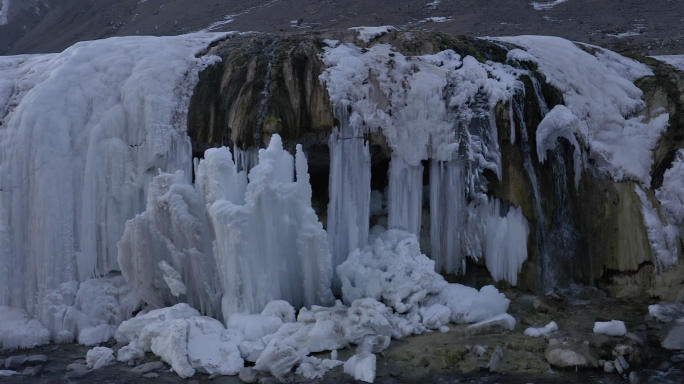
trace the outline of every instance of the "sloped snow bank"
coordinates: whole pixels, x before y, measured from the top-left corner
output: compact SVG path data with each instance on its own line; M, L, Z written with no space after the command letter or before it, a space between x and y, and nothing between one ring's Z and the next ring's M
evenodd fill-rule
M662 55L660 56L652 56L653 58L673 66L681 71L684 71L684 55Z
M510 59L535 62L548 83L562 91L565 107L546 115L537 132L539 158L543 161L543 153L555 147L557 137L567 137L573 145L581 145L586 155L608 169L616 180L634 180L650 184L650 171L653 161L651 152L663 131L667 128L669 115L659 110L652 116L639 115L645 106L641 98L643 93L633 82L639 78L654 75L646 65L599 47L585 44L581 46L563 38L544 36L497 37L496 39L523 47L525 51L514 49L507 54ZM580 169L577 152L575 156L575 170Z

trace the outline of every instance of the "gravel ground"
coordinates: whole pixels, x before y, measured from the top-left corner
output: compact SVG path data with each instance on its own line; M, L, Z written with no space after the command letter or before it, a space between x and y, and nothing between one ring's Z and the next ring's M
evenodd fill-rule
M0 54L58 52L78 41L117 36L136 35L172 35L202 30L214 26L213 30L259 31L273 33L292 33L303 30L344 29L355 26L392 25L399 28L437 30L459 35L492 36L531 34L554 35L607 47L619 51L632 51L644 54L684 54L684 0L539 0L538 4L525 0L347 0L122 0L98 1L59 0L9 0L8 24L0 26Z

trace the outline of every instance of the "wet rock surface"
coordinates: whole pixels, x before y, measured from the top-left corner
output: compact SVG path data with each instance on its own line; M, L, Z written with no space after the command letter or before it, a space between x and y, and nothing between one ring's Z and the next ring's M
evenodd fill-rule
M467 324L451 324L448 333L434 332L392 341L387 349L377 354L377 374L375 382L430 383L456 379L476 383L520 383L553 381L560 383L588 382L623 383L628 380L632 383L680 383L684 373L684 354L679 350L666 350L661 344L677 323L662 323L648 314L649 300L620 300L601 297L585 300L576 295L564 296L565 306L552 314L540 312L534 306L536 296L509 290L506 296L512 300L509 312L517 321L515 329L504 333L466 336ZM150 379L165 383L187 383L150 352L131 366L120 362L97 369L88 369L85 359L88 347L68 344L46 346L27 351L0 350L0 360L18 369L16 374L2 378L2 383L53 383L70 381L74 383L108 382L113 383L132 383ZM197 373L190 381L198 383L279 382L267 372L257 372L249 365L237 376L211 376ZM625 336L609 336L592 333L593 323L598 319L619 319L625 322L628 332ZM322 381L312 381L290 372L282 378L293 382L353 383L354 379L339 366L328 372ZM535 338L524 335L522 331L531 326L541 326L555 320L560 329L548 336ZM338 351L338 359L346 361L356 353L354 348ZM116 351L122 347L112 342L101 345ZM322 352L317 357L328 358L329 352Z

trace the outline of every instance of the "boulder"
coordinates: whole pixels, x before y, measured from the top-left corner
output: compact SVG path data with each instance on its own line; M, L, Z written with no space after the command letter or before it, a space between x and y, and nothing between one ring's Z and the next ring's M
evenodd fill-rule
M599 367L598 358L591 353L586 345L576 345L556 344L554 345L550 345L545 351L544 356L548 363L553 366L559 368L595 368Z
M508 330L513 330L516 322L514 318L508 314L504 313L471 325L466 328L465 331L466 336L471 336L493 334L500 334Z
M25 355L20 355L18 356L12 356L6 359L5 362L5 369L9 370L18 371L25 365L27 360L27 356Z
M503 352L500 346L497 346L491 357L489 365L489 371L492 372L499 372L501 368L501 366L503 362Z
M160 361L156 361L154 362L150 362L142 364L132 369L133 372L140 374L145 374L153 371L156 370L162 369L165 365Z
M671 350L684 350L684 325L680 325L671 329L666 338L662 341L661 346L666 349Z
M541 313L553 314L560 310L564 308L566 304L566 299L560 295L556 293L552 293L552 294L544 296L539 297L535 299L533 305L536 310Z

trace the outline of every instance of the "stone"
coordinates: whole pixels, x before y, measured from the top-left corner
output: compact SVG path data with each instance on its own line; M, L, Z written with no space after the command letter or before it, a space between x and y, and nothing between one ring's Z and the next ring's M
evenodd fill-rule
M239 376L239 379L246 383L255 383L257 380L257 371L256 371L251 367L244 367L240 372L238 378Z
M642 338L635 334L631 332L627 332L624 336L635 342L640 346L644 346L644 342Z
M83 363L72 363L67 366L67 371L81 371L88 370L87 365Z
M624 370L628 370L630 366L624 357L625 356L618 356L616 361L621 365Z
M619 345L616 345L613 351L613 357L622 356L633 354L634 350L631 346L622 344L617 344Z
M41 365L35 365L37 366L28 367L24 369L21 373L21 374L25 376L38 377L43 371L43 366Z
M639 376L636 371L632 371L629 376L629 380L630 384L640 384L641 382Z
M684 361L684 354L679 354L672 356L670 360L671 361L674 363L678 363Z
M482 357L486 352L487 348L486 346L478 345L474 347L474 349L475 353L480 357Z
M16 371L19 371L25 364L27 359L27 355L21 355L17 356L12 356L6 359L5 364L5 369Z
M608 373L612 373L615 371L615 367L613 363L614 362L606 361L603 366L604 368L604 372Z
M620 363L618 359L616 359L613 364L614 364L615 368L618 372L618 373L622 374L624 371L624 369Z
M665 372L672 368L673 364L667 361L663 361L662 363L657 366L656 370L658 371Z
M68 380L77 379L84 377L93 371L91 370L85 369L87 370L74 370L67 372L66 377Z
M544 296L539 297L533 301L533 305L536 310L541 313L553 314L560 310L564 308L566 304L566 299L560 295L556 293L552 293L552 294Z
M545 358L550 365L560 368L595 368L599 367L598 360L589 350L586 345L579 345L558 344L554 345L549 345L544 354Z
M505 318L496 320L481 324L473 324L467 327L465 331L466 336L486 335L491 334L500 334L511 329L509 323Z
M391 377L396 378L400 376L403 372L401 369L397 367L393 367L390 371L390 375Z
M164 363L160 361L156 361L154 362L150 362L142 364L133 368L132 369L133 372L140 374L144 374L148 373L152 371L161 369L164 367Z
M492 372L499 372L501 368L501 366L503 362L503 352L501 347L497 346L491 357L489 365L489 371Z
M154 372L150 372L150 373L143 374L142 377L150 379L157 379L159 376L159 374Z
M671 329L666 338L662 341L661 346L666 349L671 350L684 350L684 325L680 325Z
M27 357L26 364L31 366L43 364L47 362L48 360L47 356L42 354L38 354L40 355L31 355Z

